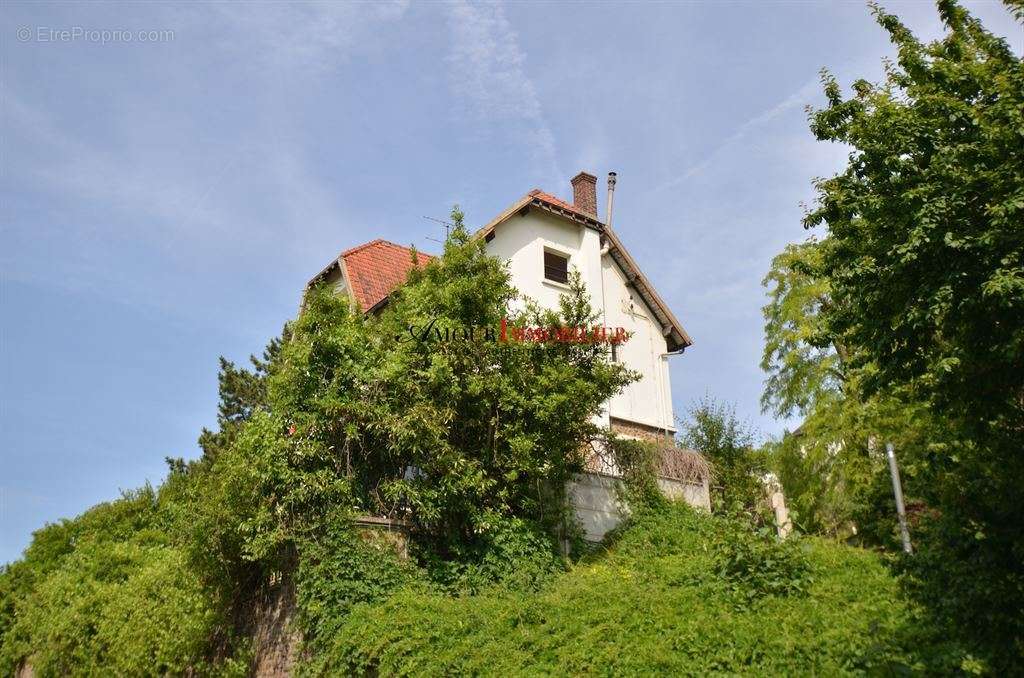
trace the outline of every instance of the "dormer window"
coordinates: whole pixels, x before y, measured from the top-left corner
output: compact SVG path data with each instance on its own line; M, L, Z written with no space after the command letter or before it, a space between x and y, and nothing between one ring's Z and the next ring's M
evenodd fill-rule
M564 284L568 283L568 257L545 249L544 254L544 277L548 280Z

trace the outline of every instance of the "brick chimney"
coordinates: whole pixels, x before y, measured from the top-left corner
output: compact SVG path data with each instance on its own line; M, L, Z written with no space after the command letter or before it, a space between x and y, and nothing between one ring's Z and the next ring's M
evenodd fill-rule
M596 183L597 179L594 175L582 171L571 180L573 191L573 204L579 210L597 219Z

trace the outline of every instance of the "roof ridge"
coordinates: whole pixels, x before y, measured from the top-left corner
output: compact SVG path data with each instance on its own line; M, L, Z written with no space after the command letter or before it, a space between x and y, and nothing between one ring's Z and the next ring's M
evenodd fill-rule
M339 254L338 258L343 258L359 252L369 247L382 244L387 245L411 252L414 248L405 246L383 238L378 238L354 247L344 251ZM436 256L422 251L417 248L416 250L417 254L429 258Z
M381 237L376 239L372 240L343 251L339 254L339 258L344 257L362 250L371 246L377 244L381 242L386 242Z

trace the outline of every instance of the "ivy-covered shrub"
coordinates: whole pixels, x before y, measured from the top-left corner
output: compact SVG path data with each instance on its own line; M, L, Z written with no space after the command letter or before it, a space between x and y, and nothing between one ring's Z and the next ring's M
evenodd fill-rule
M300 541L298 569L295 574L300 626L307 644L315 651L324 638L331 638L343 624L352 607L360 603L377 604L405 586L417 580L419 573L413 563L399 559L393 543L369 531L361 535L353 528L350 514L338 514L317 533Z
M37 676L182 674L204 665L208 672L245 668L227 663L209 664L214 636L223 621L212 596L188 561L187 554L168 539L156 493L148 486L121 499L95 507L78 518L41 529L23 561L15 564L0 574L0 588L4 595L4 626L0 640L0 672L10 676L27 660Z
M455 595L470 595L494 588L517 591L530 591L539 589L555 574L565 570L564 561L551 534L545 532L540 525L525 520L492 514L484 523L484 531L469 543L462 544L442 555L429 548L421 548L420 555L425 562L430 580L443 590Z
M854 675L868 673L947 671L958 669L966 654L925 631L928 622L901 598L898 585L873 553L813 538L785 544L751 530L748 522L710 516L680 504L635 511L632 519L607 542L606 547L534 592L489 590L475 596L454 597L412 587L398 592L381 605L356 605L324 659L336 672L360 675L705 675L710 673L776 675Z

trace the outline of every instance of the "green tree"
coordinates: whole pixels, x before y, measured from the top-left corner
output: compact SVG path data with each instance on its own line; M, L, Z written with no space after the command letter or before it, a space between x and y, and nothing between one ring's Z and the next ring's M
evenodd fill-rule
M270 398L274 411L294 426L293 439L318 451L304 455L307 460L319 459L352 477L358 509L379 513L407 512L425 529L441 538L464 540L484 532L495 515L527 518L554 525L564 518L564 482L582 467L584 446L601 433L591 420L602 404L636 375L606 359L607 347L594 344L555 342L504 342L494 340L503 321L511 325L589 327L597 320L579 277L574 277L558 311L543 311L527 301L516 306L518 296L503 262L486 254L483 241L472 239L462 225L463 215L456 208L451 217L455 225L442 254L421 270L414 270L379 317L351 318L325 290L314 291L294 328L294 338L283 350L280 369L270 379Z
M829 304L829 280L821 274L822 245L814 238L803 243L788 245L783 252L773 258L770 269L761 284L768 289L769 302L763 307L765 342L761 367L768 375L761 400L762 410L783 417L810 414L818 404L841 397L846 379L843 355L848 352L823 329L822 309Z
M710 463L713 469L711 496L713 510L758 512L764 507L766 494L764 477L768 470L761 453L755 446L755 433L737 418L734 407L705 397L689 410L682 434L683 443L702 454Z
M284 343L288 341L290 330L286 325L280 336L271 340L263 351L262 357L250 356L251 370L241 367L221 356L219 360L218 386L219 398L217 419L218 431L203 429L198 441L206 458L213 458L233 441L241 425L257 411L268 409L267 379Z
M821 309L824 331L849 348L849 369L857 371L856 389L863 402L879 394L898 394L927 408L952 438L928 463L927 482L938 512L922 529L919 556L907 563L920 595L953 629L971 636L996 664L1011 665L1022 658L1024 583L1019 564L1024 545L1024 458L1019 451L1024 427L1024 199L1024 63L1003 40L995 37L953 1L942 0L937 5L948 34L931 44L922 44L896 17L875 6L875 16L898 49L898 61L886 64L886 79L879 85L858 79L847 98L831 74L822 75L828 106L811 113L811 129L819 140L847 144L852 150L845 171L817 182L818 202L805 218L806 228L825 226L829 235L821 240L821 274L828 282L829 304Z
M924 499L928 492L924 474L947 437L926 405L915 400L910 389L865 394L859 384L875 367L866 360L854 360L850 353L864 349L831 335L825 319L831 305L830 280L822 268L826 243L813 239L788 247L775 258L763 282L768 290L768 301L763 310L765 321L765 346L762 367L767 374L761 408L778 416L803 416L799 430L765 446L770 464L783 485L794 522L803 530L857 540L874 546L892 544L896 523L887 467L883 443L894 443L900 452L905 489L912 500Z

